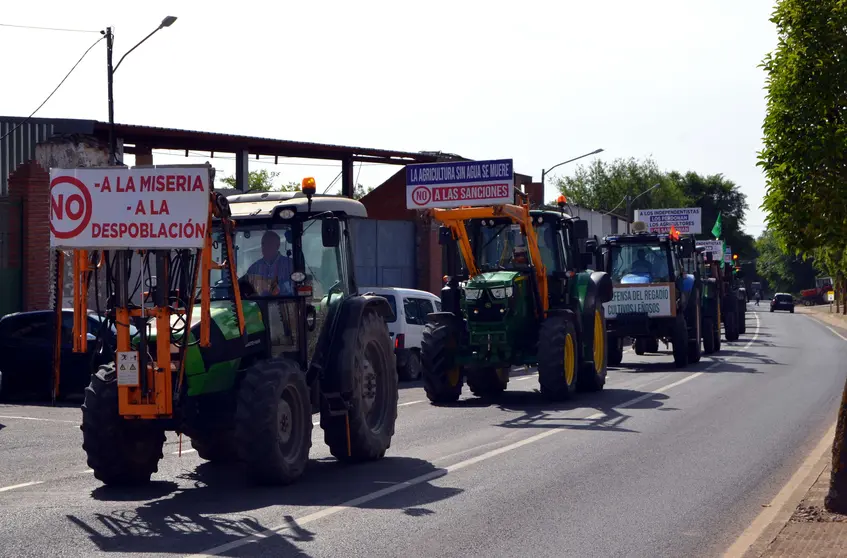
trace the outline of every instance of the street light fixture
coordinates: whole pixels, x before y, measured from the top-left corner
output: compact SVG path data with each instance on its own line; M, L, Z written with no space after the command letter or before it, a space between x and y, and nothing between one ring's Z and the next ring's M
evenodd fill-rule
M633 198L632 198L630 194L625 195L622 199L613 209L609 211L604 213L604 215L610 214L616 210L622 203L626 202L627 233L630 233L631 209L632 202L633 202L643 195L647 193L660 186L661 186L661 183L657 183L649 188L643 191Z
M544 188L545 182L545 178L547 173L560 166L592 155L598 154L604 151L603 147L588 153L584 154L569 160L564 161L553 166L548 169L542 169L541 180L542 188Z
M112 65L113 47L113 38L112 28L108 27L102 33L106 36L107 46L107 65L108 99L109 135L109 151L110 165L114 166L117 162L116 151L116 141L114 129L113 77L115 72L126 57L130 53L161 29L171 26L177 19L175 16L167 16L162 21L159 26L155 29L123 55L115 66Z

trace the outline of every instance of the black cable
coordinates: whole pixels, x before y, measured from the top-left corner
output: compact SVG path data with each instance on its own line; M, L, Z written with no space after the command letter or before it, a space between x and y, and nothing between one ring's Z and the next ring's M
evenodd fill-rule
M0 141L4 140L32 118L56 92L76 68L88 53L91 50L102 40L106 37L102 35L98 40L93 43L83 54L52 92L48 96L30 115L20 122L11 130L1 137L0 136Z
M102 31L96 30L71 29L69 28L59 28L45 27L25 25L9 24L0 23L0 26L5 27L26 29L68 32L91 33L99 33Z

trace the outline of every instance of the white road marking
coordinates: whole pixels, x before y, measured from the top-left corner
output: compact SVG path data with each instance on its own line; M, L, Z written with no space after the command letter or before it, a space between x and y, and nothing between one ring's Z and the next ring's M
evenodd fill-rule
M45 481L33 481L31 482L23 483L4 487L0 487L0 492L10 491L15 489L22 488L35 485L41 484Z
M80 474L90 474L94 472L93 469L90 469L82 471L81 470Z
M67 423L77 425L79 425L79 421L74 421L54 419L20 416L0 415L0 419L28 420L33 421L53 422L58 423Z
M182 450L181 453L184 454L192 453L198 451L195 449L184 449L186 450ZM176 451L171 453L174 455L179 455L180 453L180 451Z
M399 404L398 403L398 407L401 407L408 406L424 402L424 400L414 400L416 401L407 402Z

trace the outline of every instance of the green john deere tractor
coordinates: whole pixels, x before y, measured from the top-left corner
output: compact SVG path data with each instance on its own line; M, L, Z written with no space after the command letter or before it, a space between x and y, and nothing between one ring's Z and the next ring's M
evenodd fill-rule
M584 270L582 263L590 260L591 254L584 248L588 233L587 222L570 217L561 210L530 210L526 204L502 206L433 210L434 217L445 225L440 228L440 240L446 252L447 279L441 293L443 311L428 315L421 348L424 388L431 403L449 403L459 399L465 381L473 394L482 397L497 395L506 389L511 368L516 365L537 366L541 393L550 400L565 400L577 389L590 391L603 389L606 375L606 339L603 303L611 299L612 285L606 273Z

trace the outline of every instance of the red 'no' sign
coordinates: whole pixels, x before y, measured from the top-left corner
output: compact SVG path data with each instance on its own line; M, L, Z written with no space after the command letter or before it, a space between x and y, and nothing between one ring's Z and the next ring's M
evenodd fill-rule
M50 228L54 236L59 239L68 239L79 235L88 225L92 216L92 200L89 190L83 182L71 176L59 176L52 180L50 189L51 193L50 208Z

